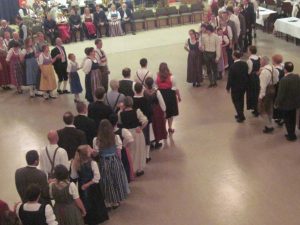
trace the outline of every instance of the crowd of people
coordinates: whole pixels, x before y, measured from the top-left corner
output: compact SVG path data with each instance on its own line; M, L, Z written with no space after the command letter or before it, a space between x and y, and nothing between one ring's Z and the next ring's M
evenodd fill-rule
M184 48L188 51L187 70L187 82L193 84L193 87L200 87L203 80L203 72L205 68L210 82L209 88L217 86L217 80L222 80L224 73L228 74L228 79L226 88L231 94L232 100L236 110L235 120L239 123L245 122L244 107L244 99L246 94L247 109L252 111L252 113L255 117L262 116L265 122L264 133L272 133L274 130L273 120L280 126L285 124L287 132L286 139L294 142L297 138L295 133L296 123L296 111L300 106L300 79L299 75L293 73L294 67L292 62L284 62L282 55L278 54L273 55L271 60L266 56L258 56L257 47L252 44L252 30L255 26L256 10L255 4L248 0L244 0L242 4L234 6L236 7L222 5L216 9L212 4L212 10L215 14L208 12L200 26L199 33L192 29L189 32L189 37L185 44ZM248 57L246 61L240 60L245 52Z
M35 1L35 7L31 8L27 3L23 2L16 20L22 20L26 17L26 22L31 21L40 20L41 26L53 46L57 37L60 37L64 43L68 43L72 41L77 41L77 36L79 36L79 40L100 38L104 35L108 37L120 36L128 33L126 24L129 24L132 34L135 34L135 27L132 14L133 10L132 5L124 4L120 5L110 4L107 8L103 5L93 5L85 7L82 14L79 6L71 6L68 8L54 4L49 8L42 7L40 1ZM18 26L27 32L27 27L22 22L22 26ZM40 17L36 16L37 13Z

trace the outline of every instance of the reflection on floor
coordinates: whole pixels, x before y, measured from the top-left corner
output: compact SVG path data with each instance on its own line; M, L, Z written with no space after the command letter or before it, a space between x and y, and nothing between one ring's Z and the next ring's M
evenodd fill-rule
M225 81L221 81L217 89L209 89L205 86L195 89L185 83L187 53L182 49L187 36L187 31L191 28L197 28L197 24L169 29L164 29L142 33L132 36L104 39L104 49L107 51L112 78L120 78L122 67L129 66L133 72L138 68L138 62L141 57L148 57L150 70L155 74L161 61L167 62L176 78L183 100L180 106L180 115L175 121L176 132L163 149L152 153L152 160L146 169L145 175L130 184L132 192L127 200L117 210L112 212L108 225L253 225L298 225L300 221L300 181L299 177L300 161L299 141L290 144L284 139L285 128L276 128L274 134L266 135L261 132L263 125L261 120L254 118L247 111L245 124L237 124L234 119L234 113L230 98L225 89ZM8 92L0 91L0 181L0 198L6 200L11 204L19 200L14 187L14 170L24 165L24 153L30 149L38 149L46 144L46 134L49 129L57 129L63 126L61 115L68 110L75 112L73 96L65 95L47 102L41 99L30 99L26 94L19 96L12 91ZM299 47L258 31L258 47L260 55L282 53L286 61L291 60L296 63L296 68L300 69L298 58ZM74 52L80 62L83 57L83 48L93 44L91 42L66 45L67 53Z

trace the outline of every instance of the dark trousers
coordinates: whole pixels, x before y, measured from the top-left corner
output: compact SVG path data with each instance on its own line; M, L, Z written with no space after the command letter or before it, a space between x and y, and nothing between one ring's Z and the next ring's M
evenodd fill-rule
M57 63L54 67L54 69L58 77L59 82L66 81L68 80L67 66L67 62L62 62L64 63Z
M80 32L80 41L83 41L84 37L84 34L82 26L81 26L78 28L77 28L73 26L72 28L71 26L71 40L77 42L77 32Z
M50 39L51 45L55 46L53 45L55 45L55 41L58 36L58 33L56 31L50 32L51 31L46 31L46 36Z
M283 112L284 116L284 120L287 132L289 137L295 137L296 118L296 109L292 109L294 110L284 110Z
M245 40L244 38L244 50L246 53L248 46L252 45L252 27L248 28L247 28Z
M134 22L130 19L131 20L127 21L122 20L121 22L121 26L124 33L126 34L126 24L129 23L131 27L131 32L134 33L135 33L135 26Z
M244 47L244 40L245 36L244 35L240 35L238 39L238 47L241 53L242 51L243 53Z
M101 28L104 27L105 27L105 36L108 37L109 35L109 24L106 22L104 23L99 24L101 23L97 24L95 24L95 25L97 32L97 37L100 37L100 39L103 35L101 31Z
M107 66L100 66L99 69L100 69L101 79L101 84L104 88L106 92L108 91L109 75L109 71Z
M233 49L228 47L227 46L226 50L228 58L228 65L230 69L231 66L234 62L232 54L233 53Z
M207 72L210 82L210 84L216 84L216 82L218 75L217 69L216 56L216 52L209 52L205 51L203 57L204 57L204 61L207 68Z
M244 113L244 98L246 90L244 89L245 90L231 91L231 95L232 101L233 103L238 116L238 117L242 119L245 118Z

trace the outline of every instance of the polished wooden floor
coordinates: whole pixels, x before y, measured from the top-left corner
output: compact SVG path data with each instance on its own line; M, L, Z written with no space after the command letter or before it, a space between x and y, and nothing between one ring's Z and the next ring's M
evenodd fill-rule
M273 134L267 135L262 133L263 124L261 119L253 118L249 112L246 113L247 119L244 124L237 124L234 119L234 112L229 96L225 90L225 81L220 82L217 89L208 89L207 85L196 89L185 83L187 54L183 49L188 30L198 26L192 25L142 33L132 36L104 39L104 48L108 54L111 77L120 79L122 67L128 66L135 72L140 57L148 57L150 69L155 73L158 69L158 64L163 61L169 64L182 94L183 101L180 105L180 115L175 121L176 132L163 149L152 153L152 160L147 166L145 175L130 184L132 192L122 206L111 213L108 225L300 225L300 140L291 144L284 139L285 128L276 128ZM46 144L46 134L48 130L61 128L63 124L61 117L64 112L68 110L75 112L73 97L69 95L60 96L59 99L46 102L42 99L29 99L27 93L20 96L12 91L8 92L0 91L0 198L12 204L19 200L14 184L14 171L25 164L24 155L29 149L38 149ZM294 61L298 71L300 70L299 55L300 48L270 35L258 32L257 43L260 55L282 53L285 59ZM83 49L92 43L87 41L66 46L67 52L75 52L80 61L83 56Z

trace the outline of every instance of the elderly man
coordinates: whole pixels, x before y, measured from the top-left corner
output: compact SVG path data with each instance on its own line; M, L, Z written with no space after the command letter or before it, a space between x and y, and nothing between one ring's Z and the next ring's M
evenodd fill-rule
M96 39L95 42L95 55L97 60L100 67L99 67L101 75L101 84L105 89L106 93L108 90L109 76L110 72L108 68L107 59L106 55L103 49L103 43L101 39Z
M37 151L35 150L31 150L26 153L26 158L27 166L22 168L18 169L15 174L15 181L16 187L22 201L22 202L26 202L27 201L26 196L26 190L30 185L34 184L38 184L40 187L42 191L41 195L40 202L46 204L46 203L50 203L49 190L47 178L46 174L42 171L36 168L39 164L39 156Z
M259 77L260 82L259 105L259 111L265 122L265 127L263 131L265 133L269 133L273 132L274 129L272 121L275 92L275 86L277 82L278 84L279 78L279 73L277 69L272 65L270 63L270 59L266 56L265 56L261 58L261 71Z
M24 43L28 35L28 31L27 27L23 22L23 21L22 17L18 16L17 16L15 20L17 25L18 25L19 29L19 34L20 38L22 41Z
M68 61L67 60L67 55L65 51L65 49L62 44L63 44L62 40L60 38L56 38L56 45L51 51L51 57L56 59L53 63L54 69L58 77L58 88L57 90L58 94L66 94L70 93L66 88L68 79L67 66ZM61 91L61 86L63 83L63 88ZM59 55L59 57L57 58L55 57Z
M286 137L287 141L295 141L297 138L295 133L296 121L296 111L300 106L300 78L298 74L293 73L294 67L293 62L286 62L284 66L285 76L281 79L279 83L279 87L277 97L275 103L275 107L276 107L283 111L284 116L284 120L287 132Z
M53 45L55 44L55 40L57 36L58 37L57 25L55 20L53 20L50 14L49 12L45 20L44 21L44 28L46 36L50 39L51 43L51 45Z
M77 150L78 146L86 144L86 137L83 131L80 130L76 128L73 124L74 120L74 115L70 112L65 112L63 116L63 120L65 124L64 128L57 131L59 138L58 142L58 146L66 150L68 155L69 160L73 159Z
M217 69L217 64L219 60L221 52L221 46L219 37L214 33L214 29L211 25L207 25L206 30L207 31L202 37L200 46L203 52L204 61L206 65L207 69L207 73L209 78L210 83L209 88L218 86L217 85L217 78L218 74Z
M111 90L105 95L104 101L106 105L110 106L115 113L118 108L120 103L124 101L125 96L122 94L118 92L119 86L119 81L117 80L111 80L110 82L110 86Z
M41 149L40 154L40 167L42 171L43 171L48 175L48 179L50 179L54 178L54 169L56 165L63 165L68 168L69 168L69 164L68 157L67 153L65 149L59 147L57 143L58 143L59 138L56 130L50 130L47 136L49 143L45 148Z
M1 20L0 35L1 36L3 37L5 32L9 32L10 34L11 36L14 31L14 29L13 29L9 26L7 21L5 20Z
M135 31L136 31L135 26L133 19L132 12L128 7L127 9L127 4L123 3L121 9L119 9L119 10L121 17L121 24L123 32L126 34L126 24L129 23L131 27L132 34L134 35L136 34Z
M78 102L76 105L76 107L78 114L74 119L74 126L78 129L84 132L86 136L87 142L92 148L93 146L93 140L97 133L95 124L93 119L87 117L87 105L83 102Z
M25 3L27 2L22 2L21 8L20 8L18 12L20 17L22 18L25 17L36 18L36 17L35 13L31 10L29 4Z

